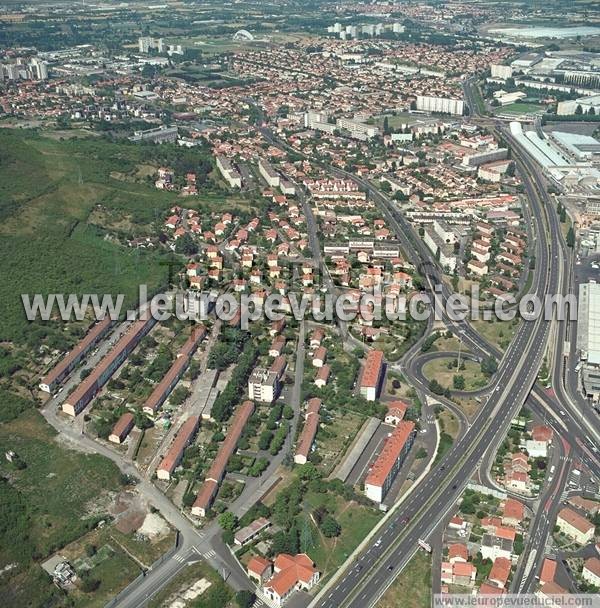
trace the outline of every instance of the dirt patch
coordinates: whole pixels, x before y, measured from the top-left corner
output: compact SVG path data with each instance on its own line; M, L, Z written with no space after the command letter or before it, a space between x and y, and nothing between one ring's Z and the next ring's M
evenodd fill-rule
M161 538L169 534L170 528L164 519L157 513L148 513L145 518L142 525L138 530L138 533L150 539L156 539Z
M110 510L111 515L115 518L115 528L124 534L128 534L137 530L144 522L147 512L147 506L137 492L133 491L124 491L119 494L114 501Z

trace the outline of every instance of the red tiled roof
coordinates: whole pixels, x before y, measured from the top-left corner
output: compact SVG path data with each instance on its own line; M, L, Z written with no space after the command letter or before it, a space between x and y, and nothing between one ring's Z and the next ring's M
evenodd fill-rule
M551 441L553 433L552 429L546 426L538 425L533 427L531 432L533 440L540 441Z
M248 420L254 411L254 402L247 400L240 406L235 415L226 437L221 446L207 474L206 478L220 482L225 471L226 466L229 459L236 449L239 439Z
M317 398L314 398L309 401L303 429L298 441L296 452L297 455L301 455L307 458L309 453L319 426L319 412L321 405L321 400Z
M155 387L145 403L143 408L155 412L158 410L185 370L200 341L206 336L206 328L202 325L194 329L190 337L182 347L177 357L163 378Z
M554 581L557 566L557 562L553 559L549 558L545 558L543 562L542 569L540 575L540 584L545 585L543 584L547 583Z
M361 380L361 387L367 388L376 387L378 383L383 365L383 351L379 350L372 350L368 353Z
M503 513L503 517L516 520L520 522L524 517L524 507L522 503L517 500L508 497L504 504Z
M112 323L111 317L106 317L91 327L84 338L51 370L42 378L41 383L50 386L61 379L66 375L76 362L80 360L84 355L108 329Z
M468 550L466 545L462 543L455 543L449 545L448 550L448 556L449 560L451 560L458 557L463 558L466 562L468 559Z
M253 556L249 561L247 567L248 571L260 576L272 565L270 561L265 558L261 556Z
M410 421L401 421L386 440L383 448L372 468L365 480L365 484L368 484L381 487L384 483L415 427L414 422Z
M326 382L329 378L330 372L331 369L329 365L323 365L323 366L319 368L315 378L315 380L322 380Z
M308 583L316 572L311 559L305 554L301 554L293 556L288 554L280 554L275 559L274 565L277 572L264 586L272 589L281 597L285 595L300 581Z
M129 431L132 427L134 422L134 415L128 412L122 415L114 426L112 430L111 435L117 436L120 440L127 435Z
M313 355L313 360L317 359L323 361L325 361L327 354L327 350L324 346L319 346L315 352L314 357Z
M474 565L470 563L457 562L452 565L453 575L456 576L461 576L463 577L468 576L470 577L476 569Z
M273 361L268 371L275 372L280 378L285 370L287 366L287 361L285 355L278 355Z
M182 456L184 450L190 442L197 430L199 425L199 416L190 416L181 426L169 450L158 468L170 473L174 470Z
M193 504L192 509L203 509L204 511L208 510L218 491L219 486L215 480L206 480L202 486Z
M496 586L486 582L484 582L480 587L478 595L501 595L505 593L504 589L502 589Z
M592 572L595 576L600 577L600 559L596 557L590 557L585 561L584 566L588 571Z
M569 593L568 591L552 580L544 585L540 591L543 595L547 596L554 595L564 595Z
M510 560L504 557L497 557L494 562L488 578L490 581L495 582L500 586L504 588L508 580L510 573L512 564Z
M95 386L98 390L102 385L102 383L107 381L110 376L108 372L114 361L128 351L133 349L143 334L156 322L154 318L149 315L147 319L142 319L135 321L112 349L100 362L94 369L77 387L69 396L65 403L72 405L77 413L77 410L81 411L89 401ZM83 406L81 408L80 401Z
M501 526L497 526L495 531L495 535L500 538L506 539L514 542L516 536L516 532L514 529Z
M562 519L581 532L585 534L590 530L594 528L594 525L587 519L571 509L565 508L559 512L558 517Z
M254 411L254 402L247 400L240 406L235 415L226 437L220 447L206 476L206 480L193 504L192 508L202 508L207 509L215 495L219 484L224 476L227 463L232 454L234 453L244 428L248 420Z

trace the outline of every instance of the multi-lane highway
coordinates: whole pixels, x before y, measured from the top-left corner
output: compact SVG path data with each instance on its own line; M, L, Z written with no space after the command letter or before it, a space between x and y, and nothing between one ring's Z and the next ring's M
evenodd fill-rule
M374 605L394 579L397 573L417 550L419 538L427 538L435 522L453 507L469 479L488 450L502 441L514 416L525 402L534 383L546 348L550 325L540 318L522 323L501 362L491 392L471 426L418 488L387 521L381 533L331 585L324 590L313 604L322 608ZM557 293L561 272L550 272L550 261L559 257L556 240L549 238L550 231L543 205L543 198L526 166L520 163L521 172L536 226L537 242L537 265L532 291L542 299L546 293ZM383 206L399 238L406 242L412 230L394 210L389 201L368 183L362 181L374 200ZM485 352L489 348L467 322L462 322L456 329L466 339ZM437 270L425 252L420 264L429 263L428 280L442 283ZM411 239L409 251L424 252L422 244ZM450 294L445 286L440 295L445 301Z
M453 508L465 485L486 455L502 441L513 417L526 401L536 381L539 365L544 355L550 332L550 324L539 319L522 323L504 356L482 338L467 321L455 322L445 317L445 321L461 338L472 351L480 356L491 355L502 361L477 416L449 452L396 511L391 514L379 531L361 552L324 589L312 603L320 608L337 608L341 606L373 606L417 549L419 538L427 538L438 521ZM557 293L565 288L564 266L565 259L564 244L555 236L560 228L553 213L544 208L546 193L536 168L511 141L527 193L536 234L536 267L531 291L541 297L548 293ZM352 178L364 188L386 216L407 254L411 254L419 270L426 278L433 294L436 284L443 287L437 296L445 303L452 294L429 251L391 201L366 181L333 167L327 167L333 174ZM172 564L161 572L160 567L118 604L125 606L140 605L178 571ZM552 423L572 439L581 438L582 422L575 417L570 410ZM302 198L310 241L318 266L322 266L315 222L306 200ZM541 509L532 524L534 542L544 537L550 525L552 513ZM558 403L537 387L534 392L533 407L539 411L545 409L558 416ZM521 579L528 585L535 572L536 542L527 547L531 567L522 569ZM561 476L544 492L554 509ZM599 466L594 457L592 441L583 457L590 466ZM266 128L260 129L265 137L280 146L289 148ZM186 561L192 558L192 552L201 555L195 544L186 542ZM238 579L237 586L242 588L244 581ZM235 579L243 575L239 572L234 572ZM204 540L198 547L208 547ZM510 133L502 134L510 141Z

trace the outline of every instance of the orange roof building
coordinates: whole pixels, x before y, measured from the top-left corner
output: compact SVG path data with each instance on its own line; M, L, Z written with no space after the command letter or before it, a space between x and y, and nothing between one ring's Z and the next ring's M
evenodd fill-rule
M150 331L157 321L151 314L147 319L141 319L133 322L129 328L112 349L66 399L62 406L63 411L68 415L75 416L82 412L135 348L143 337Z
M42 378L39 386L42 391L51 393L71 372L86 355L100 340L108 331L113 323L110 317L106 317L92 326L84 338L51 370Z
M202 324L192 331L191 335L179 352L175 360L161 381L155 387L143 406L143 411L150 416L154 416L176 385L188 366L190 361L200 342L206 336L206 329Z
M541 571L539 581L542 586L550 582L554 582L557 566L556 560L546 557L543 562Z
M298 441L294 460L296 464L306 464L319 426L319 411L322 403L320 399L316 398L309 399L307 410L305 417L305 423Z
M389 490L409 451L412 446L416 432L414 422L410 421L401 421L388 437L385 442L382 450L367 475L365 482L365 495L376 502L381 503Z
M522 503L512 498L509 498L505 501L503 509L502 522L504 525L517 526L524 520L524 507Z
M205 482L192 506L192 514L199 516L205 517L207 512L216 496L220 484L225 474L227 464L230 458L237 449L237 445L245 427L250 417L254 411L254 402L247 400L238 409L225 439L221 445L209 470L206 475Z
M121 416L113 428L111 433L108 438L108 440L114 443L121 444L134 426L134 416L129 411Z
M462 543L454 543L449 545L448 550L448 562L453 563L458 561L467 562L468 560L468 550L466 545Z
M563 508L558 514L556 523L563 533L574 539L580 544L584 545L588 543L594 538L595 526L587 519L575 511L569 508Z
M497 586L487 582L481 584L478 595L501 595L505 594L505 590L500 588Z
M374 401L377 397L379 393L384 374L384 353L380 350L370 350L367 356L359 386L361 395L368 401Z
M280 606L297 590L303 589L308 591L319 581L320 574L315 568L311 559L305 554L299 554L294 556L287 554L280 554L276 556L274 563L274 575L267 581L263 584L263 592L275 605Z
M321 388L327 384L330 375L331 369L329 365L326 364L319 368L316 374L314 382L317 386Z
M200 420L198 416L190 416L181 426L168 452L157 469L156 473L158 478L164 480L169 480L171 475L180 462L182 458L185 449L191 442L199 427Z
M253 556L249 561L247 567L247 571L250 578L257 580L260 585L271 576L273 571L273 566L272 562L261 556Z
M508 581L512 565L511 561L504 557L497 557L494 561L493 565L488 578L490 583L494 584L499 588L504 590Z

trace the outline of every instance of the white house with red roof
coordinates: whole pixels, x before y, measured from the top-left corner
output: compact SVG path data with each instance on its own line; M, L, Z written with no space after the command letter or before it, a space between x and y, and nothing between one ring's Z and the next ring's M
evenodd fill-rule
M307 591L313 588L320 578L320 574L307 554L292 555L286 554L278 554L274 560L272 577L262 583L262 594L276 606L282 606L294 592L301 589ZM253 570L256 564L259 570L261 565L252 563ZM263 577L266 570L263 570Z

